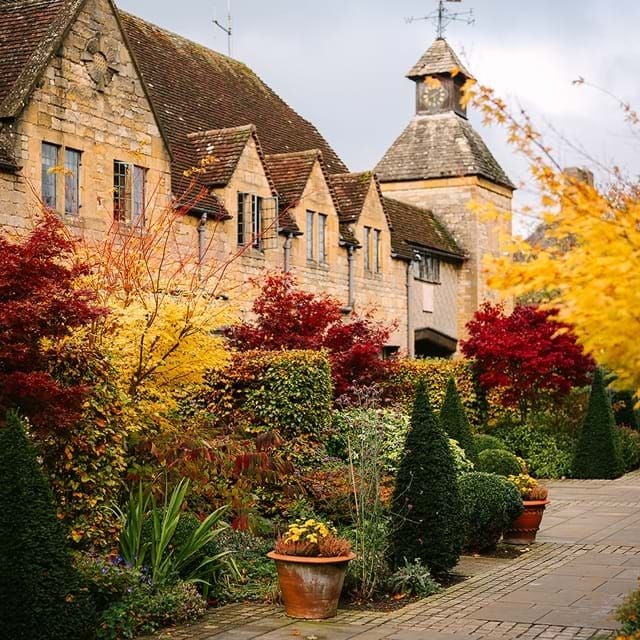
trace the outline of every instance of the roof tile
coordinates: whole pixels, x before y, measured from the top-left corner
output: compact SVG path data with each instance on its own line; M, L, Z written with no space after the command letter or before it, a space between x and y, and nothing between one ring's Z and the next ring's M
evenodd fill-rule
M444 38L438 38L406 75L409 79L415 79L430 75L450 74L455 68L460 73L468 78L473 78L473 76L465 67L457 55Z

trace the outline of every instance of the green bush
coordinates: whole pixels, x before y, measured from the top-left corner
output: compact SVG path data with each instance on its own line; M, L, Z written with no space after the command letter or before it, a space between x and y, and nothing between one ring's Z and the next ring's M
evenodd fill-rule
M39 467L35 450L28 440L21 420L14 414L8 414L6 426L0 426L0 637L15 640L62 640L89 637L94 621L94 607L88 592L81 588L79 575L73 566L70 553L66 546L65 532L57 517L51 490Z
M158 587L142 584L135 587L121 600L113 604L101 614L96 638L100 640L129 640L139 635L152 633L164 627L195 621L206 612L206 603L193 584L180 583Z
M491 473L475 472L461 476L459 483L463 507L463 524L465 531L465 548L471 551L483 552L494 549L504 531L523 510L523 505L520 493L515 485L504 478Z
M611 401L617 426L625 426L638 431L640 428L637 411L635 409L636 400L632 392L628 391L613 391L611 397Z
M403 411L410 411L414 396L417 383L423 380L435 411L439 412L443 406L449 381L453 377L455 384L469 421L477 429L484 421L484 415L485 409L483 396L478 387L469 361L434 358L427 359L403 359L398 361L395 373L383 387L382 391L387 401L400 406Z
M640 432L627 427L618 427L616 431L619 441L619 445L623 460L625 472L633 471L640 466Z
M405 565L405 561L421 560L434 575L442 574L455 566L460 554L463 532L460 526L461 506L455 466L447 437L432 411L424 384L420 382L417 388L409 430L407 434L403 457L398 472L392 502L392 555L393 565L396 569Z
M477 461L477 455L467 415L458 393L455 381L452 376L448 382L446 394L439 416L441 425L450 437L455 440L465 452L468 459L475 464Z
M620 622L622 626L618 634L620 638L637 638L640 633L640 589L631 593L624 601L620 607L616 610L616 619Z
M526 460L530 473L534 476L540 478L562 478L570 475L576 442L566 433L550 433L545 430L545 426L537 427L539 415L531 415L527 424L519 422L505 422L497 426L494 432L504 441L507 447L517 455Z
M433 578L428 568L423 565L420 560L416 560L412 563L405 560L405 565L396 570L387 580L387 587L389 591L395 594L400 594L413 595L424 598L439 592L441 587Z
M288 351L284 352L252 351L234 354L228 365L209 374L205 390L198 399L199 404L205 408L218 425L250 425L253 431L277 431L289 441L303 434L311 434L321 439L331 423L332 393L330 363L325 353L313 351Z
M615 423L612 409L601 370L597 369L595 373L587 413L580 434L573 464L573 474L575 478L594 479L613 479L621 476L624 471L624 465L618 439L615 432Z
M477 456L483 451L489 449L508 450L507 445L503 441L496 437L485 434L474 434L473 439L474 446Z
M492 449L486 449L479 454L476 467L477 471L492 473L503 476L517 475L523 472L522 466L516 455L506 450Z

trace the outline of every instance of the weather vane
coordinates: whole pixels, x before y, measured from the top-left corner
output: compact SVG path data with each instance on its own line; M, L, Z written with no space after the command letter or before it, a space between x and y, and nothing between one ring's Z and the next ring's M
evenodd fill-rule
M460 2L463 0L439 0L438 9L428 15L421 17L411 17L406 19L407 24L423 20L433 22L437 28L437 37L442 39L448 25L452 22L457 21L472 25L475 23L475 19L473 9L463 12L452 12L447 9L445 2Z

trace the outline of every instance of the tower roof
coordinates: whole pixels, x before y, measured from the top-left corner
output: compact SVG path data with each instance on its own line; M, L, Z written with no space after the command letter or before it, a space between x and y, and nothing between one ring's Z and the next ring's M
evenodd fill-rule
M465 67L448 43L444 38L438 38L411 69L406 76L411 79L417 79L425 76L443 74L449 74L454 68L467 78L473 78L473 76Z
M430 116L417 115L390 148L375 169L381 182L405 181L468 176L477 175L508 188L515 188L480 136L466 119L460 117L452 112Z

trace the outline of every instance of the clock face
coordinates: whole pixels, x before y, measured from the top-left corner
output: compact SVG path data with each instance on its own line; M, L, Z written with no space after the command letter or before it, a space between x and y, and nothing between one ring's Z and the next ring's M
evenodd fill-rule
M433 112L441 108L446 102L448 95L447 89L443 85L439 84L437 86L433 85L433 86L426 85L423 90L422 98L423 106L426 110Z

